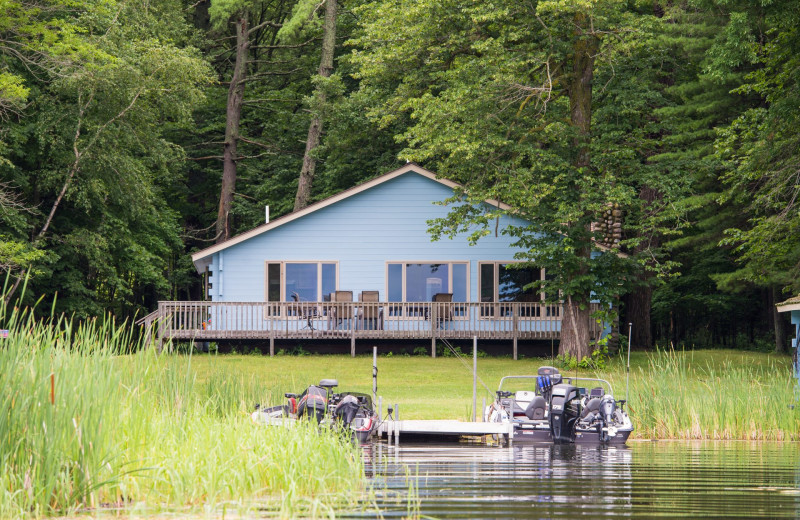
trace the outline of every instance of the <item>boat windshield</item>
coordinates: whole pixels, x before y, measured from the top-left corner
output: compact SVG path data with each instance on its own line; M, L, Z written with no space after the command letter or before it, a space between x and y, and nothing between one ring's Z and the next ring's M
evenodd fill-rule
M499 385L498 390L515 393L519 391L531 391L540 394L537 380L539 376L533 375L519 375L515 376L507 376L502 378ZM595 378L589 378L569 376L562 374L563 382L581 388L581 395L589 395L594 388L602 388L602 393L613 395L613 391L610 383L606 380Z

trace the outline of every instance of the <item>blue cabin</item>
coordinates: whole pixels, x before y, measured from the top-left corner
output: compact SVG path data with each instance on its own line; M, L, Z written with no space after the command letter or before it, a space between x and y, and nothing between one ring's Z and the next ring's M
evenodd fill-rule
M519 339L558 339L561 328L561 307L552 299L525 286L548 275L537 267L514 268L516 249L503 230L507 225L525 223L507 215L498 221L498 231L470 246L466 234L433 242L428 234L429 220L447 215L449 209L440 203L453 196L458 185L414 164L410 164L326 199L191 255L197 270L206 277L207 302L160 302L156 316L162 320L160 337L222 339L269 338L271 353L276 339L350 338L353 355L356 339L430 339L433 355L437 338L470 339L474 337L512 340L516 354ZM510 209L496 201L484 201L489 205Z

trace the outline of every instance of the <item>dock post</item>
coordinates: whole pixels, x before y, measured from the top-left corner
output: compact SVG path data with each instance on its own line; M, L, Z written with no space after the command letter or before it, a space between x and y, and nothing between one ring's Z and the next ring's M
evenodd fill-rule
M513 339L513 360L518 360L518 340L516 334Z
M395 429L394 442L396 446L399 445L400 427L400 423L399 421L395 421Z
M378 374L377 363L377 346L373 346L373 387L372 392L373 406L376 400L377 392L377 378Z
M435 337L432 337L431 342L431 356L432 358L436 358L436 341Z
M477 336L474 336L473 341L473 422L477 422Z
M355 320L351 318L351 357L355 357L356 355L355 338Z
M272 331L270 334L269 351L269 353L270 357L274 357L274 334Z

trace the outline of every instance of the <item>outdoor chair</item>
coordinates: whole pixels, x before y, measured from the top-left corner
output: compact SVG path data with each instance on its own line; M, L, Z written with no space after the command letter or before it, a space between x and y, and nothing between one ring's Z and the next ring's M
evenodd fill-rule
M345 304L353 302L353 291L336 291L331 295L331 299L334 303L334 319L337 327L341 326L346 320L350 321L353 317L353 306Z
M436 326L443 326L447 323L451 322L453 318L452 305L453 297L453 293L437 293L433 295L433 301L436 313Z
M380 330L382 329L382 311L378 305L365 305L360 307L358 319L360 324L360 329L366 329L367 323L372 330L374 323L374 328ZM379 300L379 291L361 291L359 298L360 302L365 303L376 304Z

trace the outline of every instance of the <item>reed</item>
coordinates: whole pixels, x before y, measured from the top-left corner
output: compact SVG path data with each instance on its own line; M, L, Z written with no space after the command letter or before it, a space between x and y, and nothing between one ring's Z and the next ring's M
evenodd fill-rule
M254 427L247 414L254 400L270 401L279 389L265 381L239 378L235 373L221 373L199 384L189 356L157 356L153 350L140 350L128 326L101 319L78 323L62 317L39 320L28 311L0 307L0 327L11 330L8 339L0 340L0 490L0 518L65 514L88 508L109 507L141 511L194 508L265 509L281 516L327 516L344 507L351 508L364 490L363 467L358 450L348 441L305 424L290 430Z
M724 356L716 362L698 359L694 351L657 350L647 356L646 366L638 366L631 378L631 393L630 408L632 416L636 418L637 436L665 439L701 439L800 440L800 415L796 406L795 387L797 383L785 363L765 356L762 363L752 364ZM618 383L625 380L617 374L611 377Z

